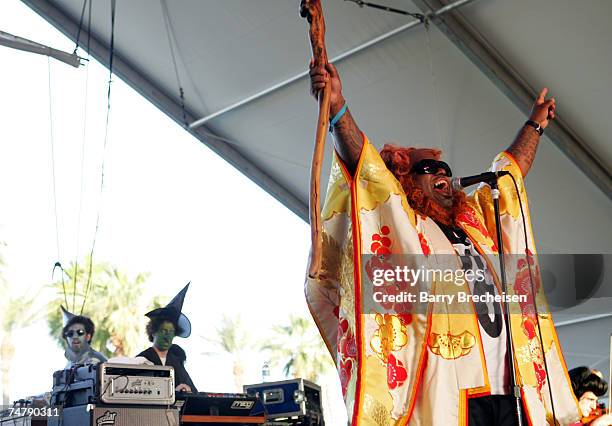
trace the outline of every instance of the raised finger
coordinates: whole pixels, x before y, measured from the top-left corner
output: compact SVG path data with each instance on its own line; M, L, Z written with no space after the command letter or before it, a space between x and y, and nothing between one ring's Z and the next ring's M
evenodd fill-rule
M545 97L548 91L548 90L545 86L540 92L536 100L537 103L540 103L544 102Z

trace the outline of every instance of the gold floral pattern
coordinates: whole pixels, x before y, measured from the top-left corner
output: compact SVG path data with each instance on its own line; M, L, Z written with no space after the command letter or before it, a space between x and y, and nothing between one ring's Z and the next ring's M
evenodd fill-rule
M320 281L326 286L336 287L333 283L337 283L339 280L342 256L343 253L340 248L340 244L323 229L321 234L322 244L323 255L320 275Z
M388 426L391 424L388 412L384 405L375 399L370 395L366 394L364 398L363 410L365 415L370 418L375 422L377 426Z
M433 353L440 356L444 359L450 360L459 358L469 353L476 342L475 337L467 331L466 331L458 335L432 333L429 338L428 345Z
M403 210L408 214L413 226L415 223L414 212L408 203L405 195L400 183L387 168L375 147L366 140L363 149L363 159L361 168L358 172L358 179L357 194L360 210L372 211L380 205L386 203L392 194L399 195Z
M516 353L516 357L519 363L524 364L529 364L533 362L543 362L543 358L540 346L536 341L529 341L528 343L517 348Z
M375 332L370 342L371 348L384 363L388 363L389 354L393 351L399 350L408 343L408 337L406 332L406 328L398 316L394 315L377 313L375 317L375 320L379 327Z
M336 214L341 213L348 213L350 204L350 191L349 184L343 174L339 162L334 156L332 167L328 183L327 194L323 209L321 215L323 221L326 221Z
M354 321L355 315L355 300L354 277L353 250L353 243L351 233L351 227L350 225L345 239L346 243L342 251L342 255L340 260L339 279L342 311L345 311L345 317L349 319L352 328L355 327Z

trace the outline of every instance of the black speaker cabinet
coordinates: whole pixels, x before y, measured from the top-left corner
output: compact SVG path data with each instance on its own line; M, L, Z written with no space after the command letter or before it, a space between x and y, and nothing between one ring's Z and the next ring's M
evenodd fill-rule
M63 409L59 417L50 417L48 426L179 426L179 415L178 410L164 407L145 407L119 406L97 405L90 404L81 406L71 407Z

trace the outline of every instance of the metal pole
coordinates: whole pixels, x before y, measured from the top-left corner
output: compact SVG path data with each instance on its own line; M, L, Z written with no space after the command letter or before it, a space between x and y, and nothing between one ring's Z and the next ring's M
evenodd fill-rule
M190 124L189 128L193 129L204 124L213 119L228 112L250 103L260 98L278 90L309 75L309 69L294 76L228 106L195 121ZM355 47L336 56L330 59L329 62L335 63L354 55L368 48L384 41L409 29L422 24L421 20L414 20ZM426 21L444 14L454 9L465 5L475 0L459 0L443 7L434 12L426 14Z
M512 337L512 329L509 305L508 303L504 303L503 317L506 325L507 343L507 349L511 386L511 390L516 402L516 407L517 425L522 426L521 393L518 384L514 362L515 358ZM497 185L497 180L492 180L489 184L491 188L491 192L493 201L496 226L498 250L499 257L501 285L503 294L507 294L507 287L502 233L500 217L499 202L500 192Z
M2 45L16 49L42 55L48 56L77 68L81 65L81 58L74 53L72 54L58 50L36 42L20 37L1 31L0 32L0 45Z
M612 317L612 313L607 313L605 314L599 314L588 316L583 317L570 320L555 322L555 327L557 328L570 325L601 319L605 318Z

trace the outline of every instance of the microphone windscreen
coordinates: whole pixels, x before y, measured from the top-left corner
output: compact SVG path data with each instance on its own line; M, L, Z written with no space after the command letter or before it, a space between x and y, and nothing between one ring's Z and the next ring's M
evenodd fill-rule
M460 191L464 188L463 187L461 184L461 179L457 177L455 177L451 179L451 186L454 191Z

